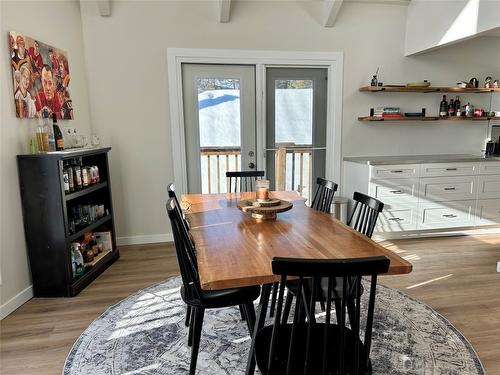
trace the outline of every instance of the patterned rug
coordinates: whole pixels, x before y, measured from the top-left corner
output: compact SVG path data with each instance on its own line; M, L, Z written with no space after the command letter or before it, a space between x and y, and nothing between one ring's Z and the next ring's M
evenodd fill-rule
M77 375L188 374L191 349L187 347L187 329L184 325L186 309L179 295L180 277L173 277L159 284L140 291L111 307L88 327L76 342L67 357L62 375ZM428 375L432 374L461 375L484 374L484 370L472 346L446 319L427 306L394 289L378 284L371 355L374 374L393 375L405 374ZM197 368L199 374L215 374L240 375L244 374L250 342L246 325L241 319L238 308L206 310Z

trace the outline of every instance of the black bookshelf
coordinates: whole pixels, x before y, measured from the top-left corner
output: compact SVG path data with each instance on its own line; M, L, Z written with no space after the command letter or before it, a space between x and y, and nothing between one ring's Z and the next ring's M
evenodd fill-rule
M96 148L83 150L57 152L42 154L17 156L25 233L33 283L34 295L38 297L73 296L80 292L115 261L119 258L119 252L116 246L116 242L110 180L109 175L108 153L112 148ZM85 266L85 273L78 277L73 277L70 244L80 239L88 232L100 228L112 233L112 248L110 252L103 253L94 264ZM98 165L101 182L71 193L65 193L63 178L63 162L80 157L84 165ZM84 204L91 200L97 200L105 205L107 211L106 215L83 228L79 228L75 233L70 233L68 218L72 205Z

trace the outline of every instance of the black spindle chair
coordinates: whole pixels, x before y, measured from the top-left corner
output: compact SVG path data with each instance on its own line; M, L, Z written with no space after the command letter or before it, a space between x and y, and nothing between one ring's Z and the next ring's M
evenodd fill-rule
M257 333L255 341L255 354L258 367L264 375L344 375L371 374L370 352L377 280L377 275L388 271L390 261L386 256L377 257L333 260L278 258L274 258L272 262L273 273L281 276L277 309L274 324L264 327ZM281 317L285 285L289 276L298 277L298 290L293 323L284 322ZM356 303L355 324L350 327L346 326L347 284L352 277L357 280L355 294ZM367 311L364 332L364 340L360 339L361 325L360 312L361 280L362 276L372 276L368 303L363 306ZM331 321L332 296L335 284L340 279L343 284L343 292L340 298L340 319L335 325ZM309 316L314 316L315 303L322 297L326 302L326 315L324 323L311 318L306 321L301 318L302 311L306 310ZM302 292L311 278L313 287L313 293Z
M374 198L359 192L355 192L353 195L353 199L355 203L351 214L347 224L359 232L371 238L379 215L383 211L384 203Z
M384 204L380 201L367 195L358 192L354 192L353 199L355 203L347 224L359 232L371 238L379 215L383 210ZM283 317L287 321L293 299L297 292L297 281L289 281L287 284L288 290ZM355 300L353 293L357 286L355 280L354 278L347 283L348 291L348 296L347 303L347 307L351 324L354 318L354 306ZM342 293L342 283L337 283L332 294L338 311L339 303L338 298ZM324 302L320 300L321 305L324 310ZM311 287L309 280L309 290Z
M212 290L204 290L201 288L194 248L190 240L179 209L176 206L174 198L170 198L167 202L166 207L172 228L177 257L181 274L182 284L180 292L183 300L187 305L191 307L191 318L188 342L192 347L191 354L190 375L195 375L202 327L205 309L230 307L239 305L245 313L247 324L251 336L252 334L255 322L255 312L253 302L259 297L260 291L260 286Z
M338 184L328 180L318 177L317 180L317 189L315 195L311 204L311 208L324 212L329 213L331 212L331 206L334 196L334 195L338 188Z
M228 178L228 185L227 192L251 192L255 190L255 181L259 178L264 177L265 173L264 171L231 171L226 173L226 178ZM234 180L234 185L232 184Z

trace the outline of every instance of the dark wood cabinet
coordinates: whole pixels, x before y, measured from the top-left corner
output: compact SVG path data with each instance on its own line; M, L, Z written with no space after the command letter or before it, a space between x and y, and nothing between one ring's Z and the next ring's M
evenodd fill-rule
M115 261L120 256L116 244L108 160L109 147L74 151L66 151L43 154L17 156L25 235L33 282L34 295L38 297L75 296ZM112 248L99 254L94 261L85 264L85 270L82 275L74 276L72 268L71 243L82 239L86 232L96 231L111 231ZM63 172L64 164L79 159L83 165L98 166L100 181L73 192L65 192ZM77 205L87 205L91 203L97 203L106 207L104 216L75 229L70 224L72 213Z

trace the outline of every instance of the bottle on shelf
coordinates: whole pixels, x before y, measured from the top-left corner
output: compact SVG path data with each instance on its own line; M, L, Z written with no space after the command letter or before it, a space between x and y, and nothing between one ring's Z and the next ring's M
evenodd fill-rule
M84 187L88 187L89 185L89 176L87 167L83 166L81 166L82 186Z
M64 166L63 169L63 180L65 194L70 192L69 173L67 166Z
M81 276L84 272L84 260L82 254L80 250L81 246L79 242L75 242L71 244L71 253L72 263L73 277L77 277Z
M43 114L44 127L45 131L48 135L48 150L46 151L54 151L56 150L55 145L55 140L52 126L51 126L49 118L49 113L47 109L44 109Z
M455 114L455 109L454 100L452 99L451 98L448 106L448 116L454 116Z
M73 168L70 162L68 161L66 162L67 164L68 179L69 185L69 191L72 192L75 190L74 185L74 177Z
M83 187L82 184L81 168L78 162L74 159L73 162L74 183L75 190L81 189Z
M49 147L48 139L48 135L44 126L44 124L43 119L39 118L38 121L38 125L36 129L36 135L38 150L40 152L44 152L48 151Z
M462 115L461 108L461 103L458 95L455 100L455 114L458 118L459 117Z
M439 117L444 117L448 116L448 104L447 102L446 95L443 95L443 98L441 102L440 103Z
M52 113L53 129L55 144L56 151L60 151L64 150L64 142L62 133L58 125L57 121L57 117L55 113Z

